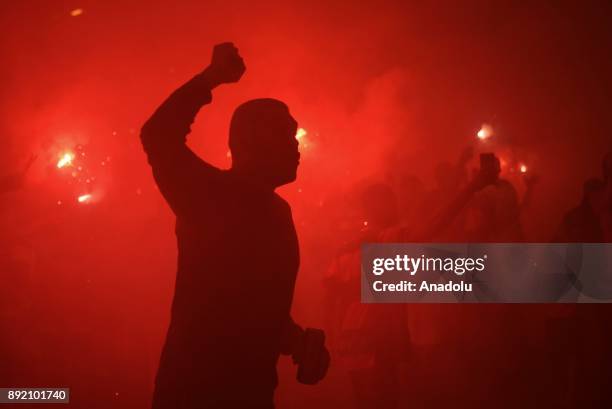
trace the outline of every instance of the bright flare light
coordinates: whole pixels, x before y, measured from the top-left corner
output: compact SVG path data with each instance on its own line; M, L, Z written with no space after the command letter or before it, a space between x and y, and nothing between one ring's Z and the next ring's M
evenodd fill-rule
M298 128L297 132L296 133L296 138L298 141L302 139L303 137L307 135L307 131L303 128Z
M86 194L79 196L78 199L77 199L79 203L83 203L89 201L92 197L92 195L90 194Z
M71 165L73 160L74 160L75 156L72 152L67 152L61 157L57 163L57 168L63 168L63 167Z
M71 11L70 14L72 17L76 17L82 15L83 13L83 9L81 8L76 8Z
M520 172L522 173L526 173L528 169L526 165L522 164L521 166L520 164Z
M484 140L490 138L493 134L493 130L491 126L487 124L483 124L481 128L477 133L477 138L481 140Z

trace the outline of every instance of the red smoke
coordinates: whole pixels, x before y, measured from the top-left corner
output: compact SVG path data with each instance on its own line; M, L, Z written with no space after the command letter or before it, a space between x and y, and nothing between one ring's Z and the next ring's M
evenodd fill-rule
M10 330L6 343L18 365L14 377L20 385L72 386L76 408L146 407L171 304L176 258L172 214L156 190L138 138L139 128L164 97L208 63L213 44L231 40L238 46L248 68L241 83L216 90L212 105L204 107L191 133L190 146L213 164L228 168L227 139L230 114L239 103L255 97L274 97L285 101L307 135L297 182L281 190L292 206L302 249L302 267L293 310L305 326L321 324L320 280L336 244L334 202L345 203L341 211L350 214L354 207L342 197L363 180L381 180L397 172L413 173L430 186L436 163L455 160L465 145L479 146L476 134L483 123L490 123L496 132L489 145L505 159L522 164L542 178L529 221L525 227L533 241L549 239L563 212L579 201L582 180L600 173L599 162L609 148L610 40L607 30L611 7L550 4L539 0L523 6L507 1L375 2L105 1L15 1L0 10L3 89L0 120L3 141L0 175L16 169L33 153L39 156L22 191L1 197L2 255L26 274L3 279L12 286L3 310L23 325ZM309 407L330 401L345 385L334 377L314 390L293 385L294 369L283 360L278 401L282 407ZM78 183L56 166L62 154L81 146L87 156L81 163L87 175Z

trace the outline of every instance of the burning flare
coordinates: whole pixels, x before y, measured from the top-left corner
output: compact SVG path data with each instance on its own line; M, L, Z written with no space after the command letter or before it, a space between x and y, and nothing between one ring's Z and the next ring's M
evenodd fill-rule
M78 199L77 199L79 203L83 203L89 201L92 197L92 195L90 194L86 194L79 196Z
M477 133L477 138L481 140L484 140L490 138L493 134L493 129L490 125L486 124L483 124L481 128Z
M57 164L57 168L61 168L72 165L73 159L74 161L75 155L71 152L67 152L58 160Z

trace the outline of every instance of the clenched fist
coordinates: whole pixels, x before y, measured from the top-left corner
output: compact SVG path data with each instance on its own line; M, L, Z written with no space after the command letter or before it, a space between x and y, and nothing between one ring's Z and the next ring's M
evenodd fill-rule
M213 50L212 59L210 65L206 68L205 72L212 86L228 83L233 83L238 81L242 76L246 69L244 62L239 54L238 50L233 43L228 42L216 45Z

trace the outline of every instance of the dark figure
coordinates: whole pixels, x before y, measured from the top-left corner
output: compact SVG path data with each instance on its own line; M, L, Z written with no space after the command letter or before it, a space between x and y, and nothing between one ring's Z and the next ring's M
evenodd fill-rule
M221 84L237 82L246 69L233 43L225 43L215 46L211 65L173 93L157 110L142 128L141 138L159 188L177 217L178 269L170 324L157 375L153 405L154 409L215 408L273 408L273 391L277 384L276 364L280 353L293 355L294 362L300 364L304 331L291 320L290 311L299 263L299 249L290 206L274 192L275 188L295 180L300 157L296 136L297 124L284 103L271 99L252 100L238 107L232 116L229 140L233 164L230 170L220 170L201 160L185 144L194 117L203 105L211 102L211 90ZM327 366L322 365L321 379Z
M434 174L436 185L433 190L428 193L427 197L422 206L422 213L430 217L437 211L439 211L439 205L448 202L449 198L455 198L462 188L468 181L468 164L473 159L474 152L472 147L468 146L462 152L455 163L445 162L438 163L434 170ZM452 221L436 238L439 242L453 241L457 241L465 235L467 213L463 207L457 213Z
M601 226L600 215L602 213L605 201L605 183L598 179L595 178L587 180L584 184L582 201L578 206L572 209L565 215L561 224L552 242L570 242L599 243L603 241L603 231Z
M340 367L345 370L350 379L355 408L364 409L379 407L389 409L400 407L403 394L400 370L409 355L410 343L407 324L405 304L364 304L360 302L360 244L366 242L386 242L393 243L402 241L396 193L387 184L377 183L366 187L360 198L363 219L368 222L358 238L346 246L332 262L326 277L328 325L333 335L329 344L336 350Z
M612 397L609 386L609 380L612 376L612 353L609 346L612 342L612 312L609 303L582 303L575 305L576 315L574 332L569 338L573 343L574 361L572 400L576 407L603 408L612 407ZM582 203L566 215L555 239L570 242L610 243L612 236L611 232L612 220L612 153L607 153L602 162L602 180L595 178L587 180L584 185L584 193Z
M438 213L420 236L425 240L437 239L456 219L463 209L467 206L475 220L466 229L466 237L473 242L519 242L523 240L523 235L520 220L520 206L516 191L510 182L499 177L501 172L500 161L493 153L485 153L480 156L481 161L480 168L470 182L457 194L455 198Z

